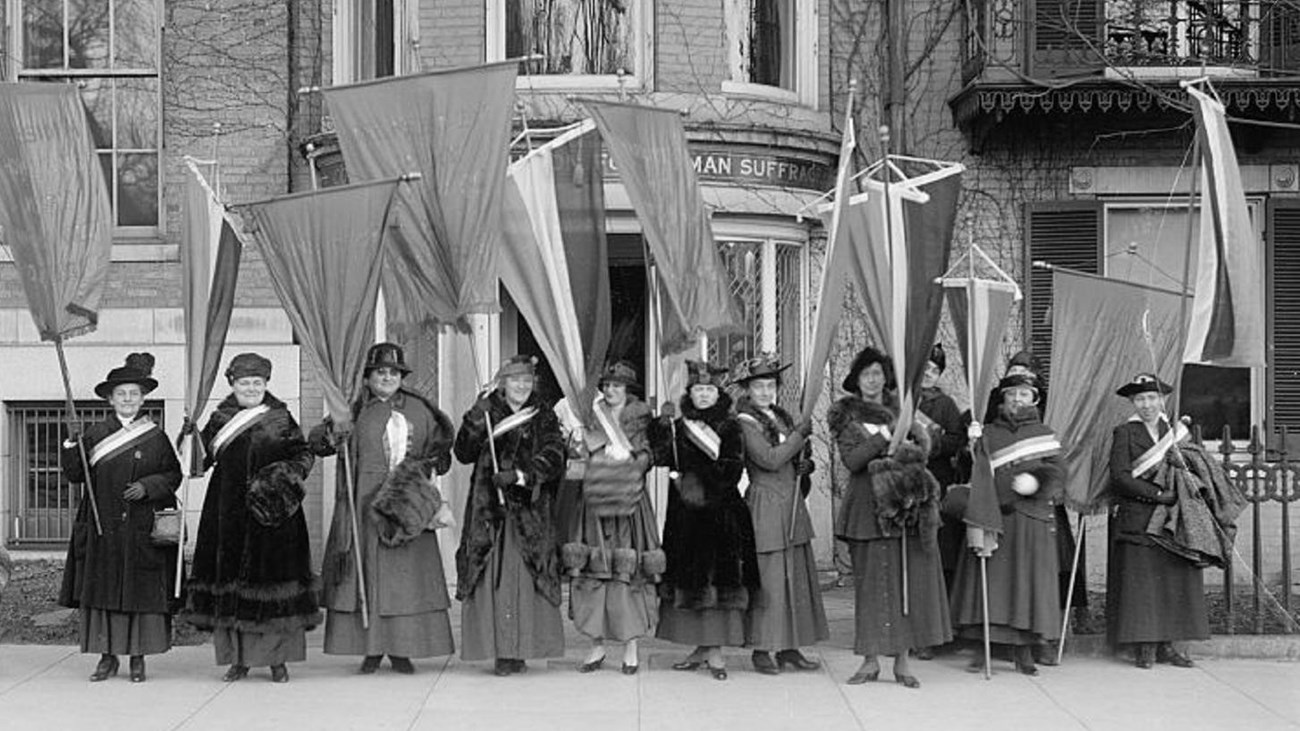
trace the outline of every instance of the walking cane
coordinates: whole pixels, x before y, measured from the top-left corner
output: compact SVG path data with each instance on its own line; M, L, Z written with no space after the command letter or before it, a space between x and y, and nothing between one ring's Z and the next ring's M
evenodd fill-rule
M1063 657L1070 613L1083 543L1085 528L1084 515L1080 514L1078 518L1078 537L1075 548L1063 616L1061 633L1057 651L1057 664L1060 664Z
M369 629L368 596L365 583L357 517L357 504L354 480L351 472L348 439L343 439L341 455L349 502L350 520L354 558L357 568L357 579L363 629Z

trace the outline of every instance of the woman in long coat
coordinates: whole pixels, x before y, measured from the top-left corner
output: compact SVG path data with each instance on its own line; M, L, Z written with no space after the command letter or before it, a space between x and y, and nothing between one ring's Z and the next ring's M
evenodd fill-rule
M234 356L225 372L233 392L219 404L201 433L206 456L205 467L214 467L201 513L185 615L199 629L212 630L217 664L230 666L222 679L229 683L245 678L251 667L270 666L273 682L288 682L287 663L306 660L305 633L320 622L318 595L310 554L310 540L301 507L304 480L315 461L300 428L284 404L265 389L271 374L271 361L253 352Z
M674 420L676 408L667 402L660 418L651 423L651 440L658 461L671 467L671 480L663 543L668 562L661 588L661 608L657 637L696 647L686 659L673 665L675 670L692 671L705 662L715 680L728 678L720 647L744 645L745 614L760 586L752 520L737 485L744 468L743 436L736 418L730 415L731 398L721 391L727 370L696 361L687 361L688 387L681 401L681 418Z
M942 645L951 638L947 599L937 542L939 484L924 466L929 443L927 431L914 421L912 434L920 444L904 442L892 456L888 452L897 418L891 388L894 381L891 359L870 346L857 355L842 388L852 394L835 402L827 417L843 462L852 475L836 523L836 536L849 544L855 587L855 653L865 657L861 666L848 680L849 685L876 681L880 671L878 655L892 656L894 680L908 688L919 688L919 680L909 672L908 653L914 649Z
M115 412L104 421L90 426L81 439L91 466L91 498L97 507L103 533L98 535L88 502L83 500L75 520L60 595L60 605L81 609L81 652L102 654L90 681L98 682L118 673L118 655L130 655L130 678L134 683L146 680L145 655L165 653L171 646L171 607L176 565L176 546L156 546L150 539L155 510L175 507L174 493L183 475L169 439L154 422L138 415L146 395L158 386L151 376L154 359L149 353L132 353L123 367L112 369L106 379L95 388L96 394L108 400ZM70 482L83 482L85 475L76 439L64 444L63 469Z
M996 417L983 428L983 438L993 471L995 489L1002 516L1003 532L990 556L986 550L990 641L1012 647L1015 666L1022 674L1037 675L1034 648L1059 639L1062 615L1058 587L1059 562L1054 509L1062 497L1065 473L1060 455L1062 446L1049 428L1041 423L1037 406L1037 380L1032 375L1009 375L998 383L1003 400ZM952 594L953 620L961 639L982 640L984 616L979 555L969 550L960 554ZM982 654L971 667L972 672L984 669Z
M364 656L359 673L374 674L386 653L394 672L413 674L411 659L453 654L454 644L448 612L450 602L434 520L444 503L431 477L449 470L454 427L446 415L401 382L410 371L401 348L388 342L370 347L363 370L365 385L361 396L353 405L348 439L351 479L354 486L363 580L358 582L347 474L338 472L335 509L323 562L323 603L327 610L324 644L325 654ZM323 457L337 453L339 437L331 421L313 428L309 441L315 455ZM369 615L363 624L358 584L365 584Z
M1177 493L1163 489L1152 480L1159 466L1176 451L1172 439L1166 439L1172 426L1163 412L1164 396L1173 389L1151 374L1142 374L1116 392L1132 401L1137 414L1114 429L1110 465L1110 492L1114 507L1109 530L1110 539L1108 569L1108 634L1112 645L1133 645L1137 667L1147 669L1156 661L1180 667L1193 667L1193 661L1174 647L1173 642L1209 638L1202 569L1156 544L1146 532L1157 505L1177 504Z
M747 643L752 649L752 661L757 672L774 675L787 666L800 670L815 670L819 664L804 657L798 648L830 637L811 547L813 528L800 486L804 475L811 474L812 464L806 452L812 422L806 420L796 423L793 417L777 404L780 374L789 366L781 365L774 355L764 355L740 363L732 381L746 389L735 410L744 435L745 462L750 483L745 498L752 517L761 587L747 614Z
M453 452L461 463L474 465L457 560L457 598L462 601L462 660L495 659L494 672L500 676L526 672L525 659L562 656L564 641L560 612L561 592L558 551L551 505L566 463L566 449L554 411L546 407L536 395L536 357L516 355L503 364L496 377L497 387L464 414Z
M630 364L620 361L607 366L599 381L600 394L593 405L593 419L583 440L588 456L582 492L569 538L561 551L571 579L570 614L579 632L592 639L593 646L586 660L578 666L579 672L591 672L603 666L607 641L625 642L622 669L623 674L635 674L639 667L637 648L639 638L653 635L658 619L657 583L664 570L664 554L660 547L655 517L645 485L652 458L646 431L652 415L648 406L628 391L637 385L635 371Z

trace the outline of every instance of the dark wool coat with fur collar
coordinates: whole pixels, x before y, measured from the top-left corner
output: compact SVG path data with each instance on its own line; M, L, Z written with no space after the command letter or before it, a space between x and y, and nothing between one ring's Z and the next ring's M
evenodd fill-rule
M663 538L668 565L660 588L665 600L682 609L748 609L750 596L760 585L755 546L755 537L750 512L737 487L744 468L744 443L740 424L730 413L731 399L720 393L718 403L706 410L695 409L688 396L682 399L682 417L707 423L720 437L719 459L713 460L690 439L681 418L675 421L676 453L673 449L673 429L663 417L651 423L650 437L658 462L681 473L670 489Z
M301 509L271 528L254 520L247 507L247 494L252 483L269 480L279 483L275 489L286 492L301 491L301 484L315 462L300 428L284 404L268 392L262 401L271 409L258 423L234 438L214 461L210 446L218 431L241 410L233 394L220 403L201 433L207 456L205 465L215 467L208 485L197 536L185 618L200 628L230 627L246 631L281 632L314 627L320 620L315 577L312 570L309 535Z
M461 463L474 465L456 562L458 575L457 598L463 599L475 591L486 574L487 562L498 528L508 511L515 517L516 537L537 590L552 604L558 607L561 602L558 543L551 507L561 477L565 470L567 453L556 415L533 394L523 408L536 407L539 411L531 421L500 436L495 441L499 469L523 471L526 485L504 488L505 508L501 507L493 480L495 471L488 443L489 436L483 414L488 409L494 428L513 413L500 391L494 391L467 411L455 439L454 454Z

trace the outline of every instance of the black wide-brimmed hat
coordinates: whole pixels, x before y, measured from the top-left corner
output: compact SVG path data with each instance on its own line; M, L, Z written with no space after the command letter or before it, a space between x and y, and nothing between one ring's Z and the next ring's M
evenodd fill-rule
M127 356L123 366L112 369L104 381L94 387L94 392L100 397L106 399L110 397L117 386L125 384L135 384L139 385L143 394L147 394L156 389L159 384L151 375L155 360L153 354L145 353L132 353Z
M1172 386L1160 380L1157 376L1147 373L1141 373L1134 377L1132 381L1119 388L1115 393L1121 397L1130 398L1142 393L1155 393L1166 395L1173 392Z
M635 388L639 386L636 369L629 363L623 359L607 364L600 377L597 388L603 388L604 384L613 383L621 384L627 387Z
M739 362L732 371L731 382L740 385L746 385L751 381L759 379L779 379L781 373L789 368L791 364L782 364L775 353L767 352Z
M372 345L368 351L363 371L363 377L368 377L371 372L381 367L390 367L406 375L412 372L405 362L404 351L400 346L393 343L385 342Z
M868 346L859 352L855 358L849 371L842 383L842 389L847 392L860 395L858 381L862 371L873 364L880 363L885 377L885 388L890 389L896 388L896 382L892 360L889 356L874 347Z
M1036 395L1040 393L1037 377L1031 374L1017 373L1004 376L999 382L996 389L996 399L1001 400L1003 392L1011 388L1022 387L1031 389Z

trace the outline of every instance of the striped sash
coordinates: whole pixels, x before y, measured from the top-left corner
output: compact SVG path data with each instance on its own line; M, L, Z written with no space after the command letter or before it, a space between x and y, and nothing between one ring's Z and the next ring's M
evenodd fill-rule
M1043 434L1016 441L990 454L990 467L995 470L1015 462L1057 455L1061 452L1062 447L1056 436L1052 434Z
M150 435L159 427L147 417L142 417L112 434L95 445L88 458L90 466L94 467L104 460L109 459L138 444Z
M1137 458L1132 464L1132 473L1135 477L1139 477L1154 469L1162 462L1169 449L1175 445L1188 439L1190 432L1183 423L1178 422L1150 448ZM1165 420L1163 414L1160 420Z
M255 425L270 412L270 407L264 403L254 407L243 409L230 419L218 432L212 441L211 450L214 459L219 458L224 449L236 438Z
M593 404L593 411L601 428L616 450L624 455L632 455L632 445L620 427L611 420L604 407L603 396L598 396Z
M710 427L702 421L683 418L683 423L686 429L687 437L711 459L715 461L720 457L720 436Z
M515 413L504 419L495 425L492 431L492 438L497 438L505 434L530 422L538 414L538 409L534 406L530 406Z

